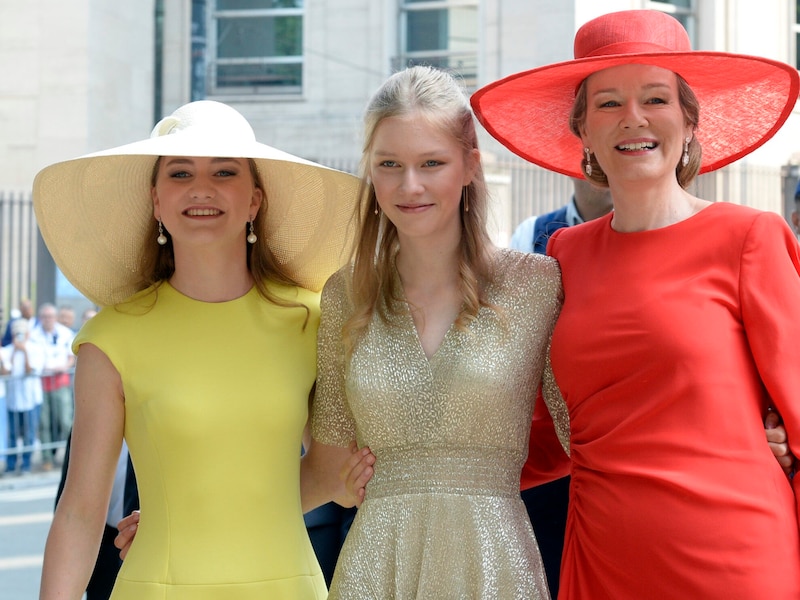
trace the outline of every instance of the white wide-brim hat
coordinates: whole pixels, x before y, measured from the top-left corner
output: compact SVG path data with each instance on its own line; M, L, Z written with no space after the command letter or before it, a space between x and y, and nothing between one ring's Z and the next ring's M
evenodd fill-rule
M151 178L157 158L163 156L249 158L254 160L263 181L266 200L266 219L261 219L262 230L255 232L267 245L277 260L299 285L315 291L320 290L329 276L347 261L354 233L351 222L357 197L359 179L353 175L305 160L256 141L252 128L241 114L230 106L215 101L197 101L182 106L155 126L151 138L47 166L36 175L33 187L33 204L41 234L56 263L68 280L91 301L101 306L117 304L137 292L145 243L157 243L146 238L152 231L154 218L151 194Z

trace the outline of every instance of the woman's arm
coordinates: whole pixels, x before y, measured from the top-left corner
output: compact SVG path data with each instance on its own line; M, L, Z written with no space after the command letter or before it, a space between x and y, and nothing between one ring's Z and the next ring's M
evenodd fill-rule
M86 343L80 347L74 381L75 399L75 410L69 467L63 493L57 506L46 543L39 600L79 600L83 595L95 564L106 516L116 466L121 448L124 425L124 403L121 379L117 371L105 354L93 345Z
M791 470L790 462L800 453L800 370L796 367L794 359L800 334L800 321L797 317L796 307L800 305L800 248L795 237L783 219L774 213L762 213L752 222L742 250L740 270L742 317L747 339L769 402L785 428L787 448L775 443L774 439L782 439L781 430L772 431L770 419L765 422L767 438L772 451L785 471ZM798 495L798 514L800 514L800 495ZM784 455L793 457L784 460ZM795 486L799 480L794 478Z
M364 493L362 489L369 477L365 478L363 468L350 482L350 488L358 493L348 493L348 487L345 483L369 451L357 452L353 441L356 437L355 420L348 405L345 381L346 353L342 337L343 326L352 311L347 290L345 271L340 271L329 279L322 292L320 324L317 341L317 382L310 402L308 434L304 439L307 445L301 464L301 494L303 511L307 512L331 500L347 508L360 503Z

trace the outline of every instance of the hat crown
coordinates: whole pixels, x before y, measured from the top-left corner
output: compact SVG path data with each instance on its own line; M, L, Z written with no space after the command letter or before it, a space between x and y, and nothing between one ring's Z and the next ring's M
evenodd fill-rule
M244 142L249 143L255 141L255 134L249 123L238 111L227 105L216 101L203 100L189 103L180 107L171 114L157 123L151 133L151 138L180 134L234 142Z
M687 52L692 50L687 32L678 20L663 12L655 10L632 10L612 13L601 16L588 22L577 31L574 43L574 59L602 56L644 53Z

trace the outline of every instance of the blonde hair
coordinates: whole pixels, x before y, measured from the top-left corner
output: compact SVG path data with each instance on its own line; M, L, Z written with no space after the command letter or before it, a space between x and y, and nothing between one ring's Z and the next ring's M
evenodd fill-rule
M369 159L378 125L386 118L419 115L461 143L465 157L478 147L474 120L466 95L457 80L448 73L431 67L415 66L396 73L387 80L372 97L365 112L364 123L365 136L360 167L361 180L355 217L358 235L353 254L353 276L350 293L354 311L343 327L344 347L350 352L363 334L376 311L385 322L390 314L400 310L396 302L401 295L394 285L394 258L399 246L396 226L381 212L377 217L374 213L377 202L374 186L368 181ZM459 267L464 306L455 323L457 328L463 330L483 306L490 306L484 296L484 287L493 277L490 253L491 242L486 229L488 209L488 199L482 166L478 164L471 182L462 189L462 231ZM468 202L468 211L464 210L464 202Z
M243 236L242 243L248 245L247 265L259 294L268 301L279 306L290 307L302 307L306 312L305 329L310 313L309 308L301 303L284 300L272 293L267 286L268 281L289 286L299 286L276 259L263 237L259 236L254 244L249 244ZM175 270L174 251L171 235L167 235L167 243L162 246L155 242L158 233L158 222L154 220L146 239L137 290L142 290L152 286L155 290L172 276ZM254 186L262 191L262 198L260 207L253 222L254 231L266 231L262 224L267 217L268 201L261 175L254 160L247 158ZM161 162L160 156L154 164L151 179L151 186L155 185Z
M702 147L694 134L688 146L689 162L684 166L681 159L676 166L676 177L679 184L682 188L687 189L698 175L702 159ZM696 96L687 82L680 75L675 74L677 79L678 97L680 106L686 122L692 126L693 132L697 127L699 122L700 106ZM578 138L585 124L588 103L586 87L587 78L582 81L577 90L575 99L570 115L570 129ZM608 179L594 155L590 155L588 163L592 167L591 175L585 175L588 180L602 187L608 187ZM584 152L581 162L581 171L586 174L587 159Z

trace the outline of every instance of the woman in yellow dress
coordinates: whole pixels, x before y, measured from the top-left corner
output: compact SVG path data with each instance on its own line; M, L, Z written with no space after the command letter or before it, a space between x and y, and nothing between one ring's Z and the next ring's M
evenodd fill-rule
M112 599L322 599L328 593L303 523L300 494L300 446L308 410L308 399L316 377L315 352L320 287L347 257L343 249L357 184L355 177L311 163L256 142L250 125L237 111L221 103L204 101L187 104L157 124L150 139L47 167L35 178L34 203L41 232L58 266L79 290L103 308L80 332L73 346L78 358L75 379L76 410L69 472L47 541L40 598L81 598L94 564L121 441L126 438L138 480L142 514L137 535L118 577Z

